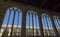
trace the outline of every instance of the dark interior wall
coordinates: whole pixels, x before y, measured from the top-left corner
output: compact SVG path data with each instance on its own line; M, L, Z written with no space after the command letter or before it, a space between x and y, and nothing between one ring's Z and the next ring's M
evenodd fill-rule
M60 17L60 14L55 12L42 9L39 9L35 7L30 5L26 5L22 3L14 2L13 1L11 2L12 1L6 2L2 1L4 2L0 2L0 27L1 27L4 17L6 10L11 7L16 7L22 10L23 14L27 11L29 10L33 10L33 11L37 12L37 16L39 13L40 15L44 13L45 13L51 17L51 18L55 15ZM24 22L23 22L24 24L22 25L26 24L24 23L25 22L27 21L25 19L27 18L23 16L24 17L23 20ZM40 17L40 19L41 19L41 18ZM23 33L23 35L24 35L24 34Z
M14 2L8 1L10 2L5 2L2 0L4 2L0 2L0 20L4 20L1 18L4 18L5 11L10 7L16 7L22 10L23 13L23 11L26 12L28 10L32 10L40 14L45 13L49 15L53 15L51 16L55 15L60 16L59 13L53 12L47 11L49 10L39 9L33 6L27 5L21 4L23 3Z

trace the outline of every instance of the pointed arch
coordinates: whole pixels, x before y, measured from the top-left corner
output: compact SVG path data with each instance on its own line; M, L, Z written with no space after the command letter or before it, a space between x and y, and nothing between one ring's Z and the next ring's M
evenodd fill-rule
M26 32L27 36L36 36L40 35L40 34L39 30L40 32L39 27L38 17L36 13L38 13L33 11L28 10L26 14ZM27 28L28 28L28 29L27 30Z
M42 20L42 23L44 31L44 36L54 36L55 35L54 32L52 25L51 19L50 19L49 15L48 15L45 13L44 12L41 16ZM52 34L52 32L53 32L53 33Z
M53 16L53 19L57 30L60 36L60 18L57 16Z
M20 37L21 35L21 31L22 19L22 10L19 9L15 7L11 7L7 9L6 12L3 22L2 27L6 27L3 29L7 30L8 28L9 32L7 36L17 36L17 34L19 34ZM16 33L16 34L13 33L17 32ZM19 27L21 28L18 28ZM15 28L16 28L16 29L15 30ZM18 33L18 32L19 32L20 33ZM2 34L2 36L3 36L3 35Z

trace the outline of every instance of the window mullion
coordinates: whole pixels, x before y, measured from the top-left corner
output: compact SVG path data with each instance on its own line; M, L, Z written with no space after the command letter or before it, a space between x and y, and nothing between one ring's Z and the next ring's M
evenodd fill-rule
M44 30L45 30L45 37L47 34L48 36L47 30L45 29L49 29L47 28L46 18L45 14L44 16L43 14L44 18L44 23L46 24L44 24L46 27Z
M34 37L34 22L33 17L33 13L31 13L32 17L32 23L33 35Z
M36 36L40 35L38 33L37 21L37 15L35 13L35 17L36 29Z
M17 23L17 36L18 34L18 30L19 18L19 12L18 10L18 14Z
M49 34L48 32L49 35L47 36L50 36L49 24L48 23L49 19L48 21L49 17L48 19L48 14L46 17L46 21L48 29Z
M42 15L42 21L43 19L42 23L44 23L43 26L43 30L45 26L46 29L45 21L45 18L44 17L46 16Z
M29 17L29 36L31 32L30 31L30 13L28 13Z
M13 22L12 23L11 32L10 36L12 36L13 31L13 27L15 18L16 11L14 11Z

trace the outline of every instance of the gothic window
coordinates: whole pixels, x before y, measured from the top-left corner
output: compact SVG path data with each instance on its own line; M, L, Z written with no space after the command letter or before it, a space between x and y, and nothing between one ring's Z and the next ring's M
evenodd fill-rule
M21 29L21 25L22 25L22 11L20 9L16 8L17 7L9 8L6 10L6 13L4 18L4 21L3 21L2 27L5 27L5 29L8 29L10 33L9 32L7 36L13 35L12 36L15 36L18 35L18 33L19 31L18 30L19 30L19 28ZM21 35L21 31L19 35ZM13 34L16 33L15 35ZM18 28L18 27L20 27Z
M60 35L60 18L57 16L53 16L54 21L56 28Z
M36 13L37 12L31 11L27 11L26 16L26 35L29 36L35 36L40 35L40 33L39 30L40 32L39 27L38 17Z
M45 36L52 36L53 35L54 37L54 33L51 20L49 16L47 14L43 13L41 16L42 18L42 22L44 33ZM52 32L53 32L53 33L52 34Z

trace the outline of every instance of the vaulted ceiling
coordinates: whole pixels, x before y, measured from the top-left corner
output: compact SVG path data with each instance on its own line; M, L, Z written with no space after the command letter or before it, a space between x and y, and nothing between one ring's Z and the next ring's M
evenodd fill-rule
M14 1L26 4L34 6L40 9L40 8L52 11L59 12L60 12L60 1L58 0L12 0L10 1Z

